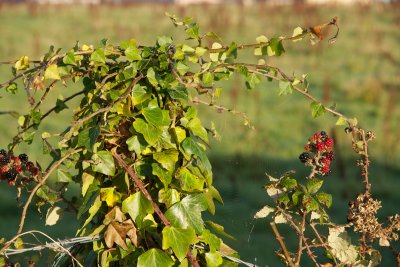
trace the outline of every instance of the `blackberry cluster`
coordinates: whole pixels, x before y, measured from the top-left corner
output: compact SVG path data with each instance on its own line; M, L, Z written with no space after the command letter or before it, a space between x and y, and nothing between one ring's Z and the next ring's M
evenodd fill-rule
M300 153L299 160L307 165L312 166L315 173L324 176L325 176L331 173L330 167L331 163L335 158L335 154L332 150L334 144L334 140L328 136L325 131L320 131L322 132L316 133L311 137L310 137L307 144L304 148L306 152Z
M26 154L22 154L15 156L11 151L7 152L5 149L0 149L0 181L5 180L7 181L9 185L15 185L18 181L21 183L29 181L33 177L39 173L39 169L31 162Z

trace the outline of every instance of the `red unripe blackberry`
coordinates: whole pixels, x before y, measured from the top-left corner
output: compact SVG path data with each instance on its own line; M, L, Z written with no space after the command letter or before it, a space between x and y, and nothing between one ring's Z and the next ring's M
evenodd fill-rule
M333 160L335 159L335 153L332 151L331 151L326 154L326 158L327 158L332 161Z
M330 170L329 166L324 166L322 169L322 173L325 174L325 175L330 173Z
M310 146L308 145L307 144L304 148L304 150L309 151L310 150Z
M22 170L22 166L20 165L16 165L18 166L14 166L16 167L14 168L17 173L21 172Z
M16 165L20 165L21 163L21 161L19 157L15 157L14 156L13 161Z
M325 145L328 147L332 147L334 144L334 140L331 138L327 138L325 141Z
M9 166L7 165L2 166L0 168L0 172L4 174L5 173L9 170Z
M317 150L320 151L324 150L325 148L325 147L324 143L320 142L318 142L316 146L317 146Z
M321 134L317 133L316 132L313 136L314 140L319 140L321 138Z
M325 166L330 166L330 161L331 163L330 159L326 158L324 158L323 157L322 162Z

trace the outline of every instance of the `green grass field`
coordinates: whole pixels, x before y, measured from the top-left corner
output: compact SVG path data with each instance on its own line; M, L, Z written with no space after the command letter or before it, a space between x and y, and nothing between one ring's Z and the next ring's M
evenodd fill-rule
M374 195L383 201L382 218L399 211L400 146L398 140L400 136L400 48L400 9L382 6L364 7L282 7L198 6L186 8L167 5L139 5L120 7L116 6L98 7L0 6L0 61L14 60L25 54L34 59L45 53L50 45L67 50L78 41L82 44L98 44L103 37L115 43L134 37L139 43L148 45L155 42L156 36L171 35L176 40L182 40L182 35L163 14L167 11L182 17L187 16L196 18L204 32L213 31L220 35L225 42L252 43L258 35L274 36L290 35L296 26L310 26L330 20L334 16L339 16L340 34L336 44L330 45L326 41L313 47L307 42L288 44L284 57L267 59L289 73L308 73L311 84L310 92L329 105L337 102L337 109L350 117L356 117L363 127L376 133L377 139L371 144L370 151L372 160L371 175ZM279 98L277 84L265 82L252 91L247 91L242 80L238 77L231 82L223 84L221 104L245 112L255 127L253 131L244 126L242 118L229 114L216 112L202 107L201 112L206 125L212 119L222 137L221 141L212 141L210 155L214 167L215 181L226 203L218 209L215 220L225 225L228 232L232 233L238 240L229 242L248 261L261 265L278 266L273 252L278 246L266 220L256 222L252 218L254 213L266 203L267 198L261 187L266 183L265 172L276 175L291 169L296 170L299 177L306 174L306 170L297 159L308 137L313 133L323 129L336 134L337 148L342 156L343 166L334 170L333 175L326 180L326 190L334 195L334 203L330 211L339 222L344 222L348 201L363 189L348 139L342 128L334 126L336 118L331 117L312 119L309 109L309 102L297 94ZM14 200L16 192L3 183L0 187L0 236L10 237L15 233L21 211ZM44 222L37 219L36 212L32 207L27 226L31 229L40 228L56 237L73 236L74 216L68 216L64 225L44 228ZM18 99L0 91L0 111L16 111L22 114L28 110L25 93L21 90ZM0 146L5 147L16 132L16 121L11 122L9 115L0 115ZM41 127L49 131L63 130L70 120L70 113L66 112ZM65 98L77 91L76 87L58 87L53 93L55 99L61 93ZM0 84L12 76L9 68L0 64ZM45 161L40 154L41 144L29 147L33 159ZM254 61L254 57L249 53L245 60ZM393 262L390 257L386 262ZM387 263L381 266L391 266Z

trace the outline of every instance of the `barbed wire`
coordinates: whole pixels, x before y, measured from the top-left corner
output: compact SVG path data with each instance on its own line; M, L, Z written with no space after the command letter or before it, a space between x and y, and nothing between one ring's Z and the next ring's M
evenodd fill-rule
M21 234L22 235L31 234L35 239L39 239L35 236L35 233L43 235L54 242L45 242L47 243L26 248L22 248L18 249L8 248L1 252L0 255L7 257L11 255L21 254L29 252L35 252L40 251L45 249L49 249L53 251L59 252L58 258L62 258L64 256L70 256L69 249L77 245L89 243L96 241L102 240L104 236L100 235L81 237L76 237L67 239L59 240L61 239L55 240L51 238L47 235L39 231L31 231ZM221 256L233 262L244 265L250 267L260 267L256 265L256 264L244 261L240 259L218 252ZM205 249L205 247L200 245L194 245L195 248Z

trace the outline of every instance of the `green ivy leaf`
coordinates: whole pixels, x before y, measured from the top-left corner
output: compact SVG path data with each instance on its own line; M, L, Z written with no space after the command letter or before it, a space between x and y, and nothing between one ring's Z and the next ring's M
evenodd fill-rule
M165 214L166 217L171 223L174 227L182 228L186 228L191 227L199 234L203 231L204 227L201 212L207 209L207 202L203 194L193 194L187 196L180 201L176 203L169 208Z
M143 219L146 215L154 213L154 210L152 205L150 201L144 196L142 192L136 192L125 199L122 203L122 211L125 213L129 213L130 217L140 226L143 220Z
M166 189L171 182L172 178L172 174L168 172L168 171L164 169L157 163L153 163L152 166L152 174L157 176L163 184Z
M134 61L141 60L142 58L140 54L139 48L134 45L129 45L125 50L125 56L129 59L127 60Z
M292 94L293 92L293 87L291 82L290 81L286 81L280 80L279 83L279 87L280 91L279 92L279 96L284 95Z
M71 51L67 53L63 58L63 63L67 65L76 65L75 59L75 55L73 51Z
M196 24L191 25L193 26L188 27L185 31L186 33L190 38L197 39L199 38L199 26Z
M134 121L133 124L134 129L138 132L141 133L149 145L155 145L158 140L161 136L162 134L162 130L158 127L147 123L142 119L139 118Z
M167 113L165 114L164 115L165 112L158 107L147 107L142 110L142 112L144 116L147 121L155 126L168 126L170 122L170 120Z
M104 50L103 48L99 48L95 50L91 55L90 60L94 62L103 63L103 65L106 61Z
M324 205L329 208L331 206L332 202L332 195L324 192L320 192L316 194L315 197L318 201L320 203L323 205Z
M143 102L151 97L151 94L146 91L146 87L145 86L141 86L138 84L137 84L133 87L132 92L132 100L134 105L137 105Z
M181 62L180 61L176 63L176 69L180 75L185 75L189 69L189 67Z
M40 124L42 115L40 111L36 110L34 110L30 111L30 114L29 114L34 124Z
M158 199L160 203L164 203L166 206L168 208L174 204L180 201L180 196L179 192L175 189L165 188L167 189L161 189L158 194Z
M313 118L316 118L322 115L326 112L325 107L319 102L318 102L315 101L310 104L312 115Z
M153 68L151 66L147 71L147 76L146 74L147 79L150 83L152 85L155 87L159 86L158 85L158 81L156 77L156 74Z
M203 127L201 122L199 118L192 118L186 126L193 134L201 138L204 142L208 143L208 135L206 129Z
M198 241L194 229L189 227L185 229L177 228L173 226L165 226L162 232L163 237L162 240L162 248L165 250L171 247L180 262L183 260L189 250L190 245L195 243Z
M221 239L217 237L217 236L213 234L207 229L205 229L202 233L201 235L202 239L203 242L209 245L210 252L214 252L220 249L221 245Z
M205 85L209 85L213 83L214 81L214 73L212 72L206 72L202 74L202 81Z
M307 191L308 193L313 194L317 192L321 187L323 183L323 181L322 179L312 178L307 183Z
M26 131L28 132L24 132L22 135L22 137L23 141L27 143L27 144L31 144L35 136L35 133L37 132L33 131Z
M206 259L207 267L217 267L222 265L223 261L222 257L221 256L218 252L207 252L206 255Z
M147 267L151 266L164 267L170 267L174 265L174 261L165 252L158 249L152 248L140 255L138 259L137 266L138 267Z
M155 160L160 163L163 167L164 168L170 171L173 171L175 168L175 164L178 160L179 153L178 151L173 149L168 149L170 150L166 150L159 152L154 153L153 156L154 160Z
M60 80L61 78L59 73L58 68L56 64L52 64L48 66L45 71L44 78L46 80L51 79L56 80Z
M100 133L100 128L96 126L88 129L86 129L80 132L78 136L77 147L82 146L86 147L89 151L92 151L94 145Z
M182 168L178 170L176 175L177 179L179 179L181 186L182 190L189 192L202 191L204 187L204 179L195 175L192 173L186 168Z
M72 181L72 176L68 171L61 169L57 169L57 182L64 183L68 183Z
M115 173L115 169L114 160L112 155L110 151L98 151L98 152L92 155L92 159L94 162L92 165L92 169L93 171L103 173L103 174L113 176Z
M129 151L133 151L138 155L140 155L142 150L142 149L141 145L138 139L138 136L134 135L135 136L132 136L126 140L126 144L128 145L128 149Z
M186 88L180 85L170 88L167 89L168 92L171 97L171 98L176 99L188 100L188 96L189 96L188 92Z

